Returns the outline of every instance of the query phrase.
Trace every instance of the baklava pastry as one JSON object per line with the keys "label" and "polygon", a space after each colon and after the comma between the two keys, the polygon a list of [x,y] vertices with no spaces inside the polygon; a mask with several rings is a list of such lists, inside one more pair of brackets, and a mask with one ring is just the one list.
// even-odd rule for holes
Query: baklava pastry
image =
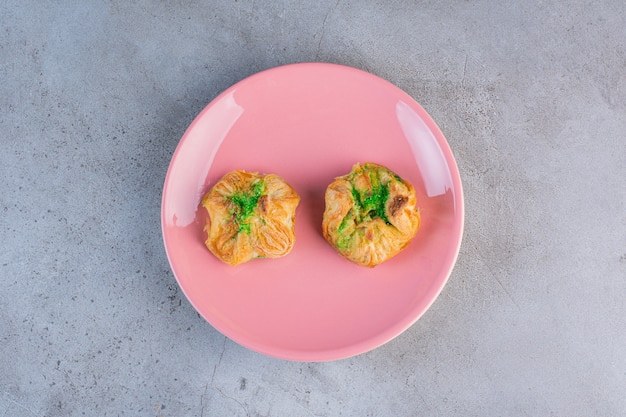
{"label": "baklava pastry", "polygon": [[258,258],[277,258],[288,254],[293,248],[295,241],[295,214],[300,198],[296,191],[280,177],[274,174],[263,175],[237,170],[223,176],[203,198],[201,203],[208,213],[208,218],[205,230],[208,236],[205,243],[208,249],[223,262],[233,266]]}
{"label": "baklava pastry", "polygon": [[325,208],[322,224],[323,235],[339,254],[358,265],[373,267],[395,256],[410,243],[420,226],[420,213],[416,206],[416,195],[413,186],[384,166],[368,163],[361,165],[357,163],[349,174],[337,178],[328,187],[325,194]]}

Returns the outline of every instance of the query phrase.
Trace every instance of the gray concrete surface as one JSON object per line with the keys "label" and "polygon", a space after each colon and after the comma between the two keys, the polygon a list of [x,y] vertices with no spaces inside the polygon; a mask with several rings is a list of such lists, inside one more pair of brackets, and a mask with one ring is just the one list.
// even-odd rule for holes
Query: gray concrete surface
{"label": "gray concrete surface", "polygon": [[[236,0],[192,2],[64,1],[2,0],[0,8],[0,416],[626,416],[626,3],[621,0],[551,2],[539,1],[364,1],[334,0],[317,2]],[[401,336],[374,351],[349,359],[326,363],[287,362],[259,355],[226,339],[196,314],[177,287],[162,246],[159,217],[161,189],[171,154],[189,122],[211,99],[234,82],[265,68],[301,61],[325,61],[355,66],[390,80],[416,98],[438,122],[455,153],[464,182],[467,211],[465,236],[458,262],[444,291],[426,315]]]}

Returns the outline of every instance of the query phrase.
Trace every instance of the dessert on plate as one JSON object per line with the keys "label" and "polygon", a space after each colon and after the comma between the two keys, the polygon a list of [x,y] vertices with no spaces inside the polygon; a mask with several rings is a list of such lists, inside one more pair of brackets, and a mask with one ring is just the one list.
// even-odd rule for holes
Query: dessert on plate
{"label": "dessert on plate", "polygon": [[357,264],[369,267],[373,267],[382,263],[396,255],[405,248],[415,236],[420,226],[420,214],[418,209],[414,187],[384,166],[369,162],[362,165],[358,163],[354,165],[350,173],[336,178],[327,188],[325,195],[325,208],[322,224],[323,235],[341,256]]}
{"label": "dessert on plate", "polygon": [[258,258],[276,258],[284,256],[292,250],[295,242],[295,213],[301,197],[284,179],[274,174],[261,175],[255,172],[236,170],[224,175],[202,199],[201,204],[207,211],[208,217],[205,229],[207,233],[206,246],[217,258],[230,265],[237,265]]}

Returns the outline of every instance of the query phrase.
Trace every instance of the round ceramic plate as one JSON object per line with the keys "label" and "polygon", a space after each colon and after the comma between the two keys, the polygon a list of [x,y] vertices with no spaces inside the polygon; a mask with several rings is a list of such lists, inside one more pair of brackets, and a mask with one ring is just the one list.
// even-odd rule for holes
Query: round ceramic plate
{"label": "round ceramic plate", "polygon": [[[229,338],[255,351],[279,358],[302,361],[324,361],[350,357],[380,346],[410,327],[433,303],[450,275],[460,247],[464,209],[460,177],[451,151],[442,133],[425,110],[403,91],[386,81],[361,70],[333,64],[309,63],[282,66],[256,74],[230,87],[209,104],[192,123],[182,138],[173,156],[165,181],[162,203],[162,228],[167,256],[180,287],[197,311],[213,326]],[[374,268],[358,266],[344,259],[324,240],[321,231],[325,188],[338,176],[348,173],[356,162],[374,162],[386,166],[414,185],[422,218],[420,231],[409,246],[397,256]],[[296,244],[291,253],[280,259],[259,259],[234,267],[223,264],[204,247],[206,214],[199,206],[202,196],[226,173],[236,169],[278,174],[289,182],[302,197],[296,215]]]}

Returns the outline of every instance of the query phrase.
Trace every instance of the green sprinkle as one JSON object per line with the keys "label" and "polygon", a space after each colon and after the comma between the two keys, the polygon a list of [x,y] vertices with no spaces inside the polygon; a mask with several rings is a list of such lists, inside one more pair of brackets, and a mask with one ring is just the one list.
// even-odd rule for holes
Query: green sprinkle
{"label": "green sprinkle", "polygon": [[361,199],[361,195],[360,192],[353,187],[352,186],[351,192],[353,199],[359,210],[362,210],[363,208],[363,203]]}
{"label": "green sprinkle", "polygon": [[358,209],[357,215],[359,222],[377,217],[381,218],[386,224],[390,224],[390,223],[386,214],[386,204],[389,197],[389,189],[388,185],[384,185],[379,182],[373,184],[371,191],[359,191],[352,187],[352,194],[355,204]]}
{"label": "green sprinkle", "polygon": [[350,236],[345,235],[341,235],[337,241],[336,245],[338,249],[343,250],[348,249],[351,245],[352,241],[352,237]]}
{"label": "green sprinkle", "polygon": [[338,234],[337,247],[343,251],[351,246],[352,238],[350,234],[346,234],[346,229],[350,224],[354,222],[353,210],[350,211],[342,220],[337,230]]}
{"label": "green sprinkle", "polygon": [[258,204],[258,202],[264,191],[264,185],[262,181],[257,181],[251,185],[249,192],[241,191],[236,193],[229,197],[230,200],[235,206],[232,213],[235,217],[235,221],[239,226],[238,232],[250,233],[251,227],[247,221],[250,217]]}
{"label": "green sprinkle", "polygon": [[[382,169],[369,164],[367,164],[352,172],[345,178],[352,184],[351,191],[351,195],[354,203],[353,207],[342,220],[337,229],[337,235],[336,246],[339,250],[343,251],[351,247],[356,233],[362,233],[362,229],[351,227],[376,218],[381,218],[388,226],[390,223],[386,211],[386,206],[390,195],[389,180]],[[363,174],[368,175],[371,186],[368,189],[362,190],[355,188],[354,185],[356,177]],[[402,181],[400,177],[394,174],[395,180]],[[381,175],[383,176],[385,183],[381,180]]]}
{"label": "green sprinkle", "polygon": [[340,232],[340,233],[344,231],[350,222],[351,218],[350,214],[350,211],[342,220],[338,228],[338,232]]}
{"label": "green sprinkle", "polygon": [[238,232],[243,232],[247,234],[250,234],[251,230],[251,227],[249,223],[240,223],[239,226]]}

